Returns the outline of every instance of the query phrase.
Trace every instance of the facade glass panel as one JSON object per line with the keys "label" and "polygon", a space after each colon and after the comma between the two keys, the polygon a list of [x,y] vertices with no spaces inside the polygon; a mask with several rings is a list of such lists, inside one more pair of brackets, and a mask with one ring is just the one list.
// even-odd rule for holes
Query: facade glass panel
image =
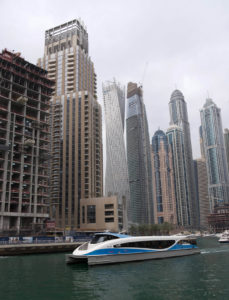
{"label": "facade glass panel", "polygon": [[226,155],[224,139],[222,125],[221,115],[220,110],[212,100],[209,97],[200,112],[201,118],[201,123],[203,135],[203,139],[206,161],[207,165],[208,185],[209,194],[210,202],[210,211],[213,212],[215,207],[227,204],[229,203],[229,182],[228,167]]}
{"label": "facade glass panel", "polygon": [[[183,194],[183,204],[186,203],[186,208],[182,215],[186,214],[186,217],[182,220],[183,225],[188,226],[197,227],[199,226],[198,221],[198,206],[195,186],[194,175],[194,166],[193,161],[191,140],[190,129],[187,110],[187,105],[184,98],[183,94],[178,90],[176,90],[172,93],[169,104],[170,116],[170,125],[175,125],[179,126],[182,131],[182,143],[183,147],[182,152],[183,159],[182,160],[184,173],[179,175],[184,177],[176,177],[176,180],[180,180],[184,183],[181,184],[184,187]],[[176,181],[177,188],[180,184],[180,183]]]}
{"label": "facade glass panel", "polygon": [[127,155],[130,191],[130,202],[128,208],[128,217],[129,223],[136,224],[151,224],[154,218],[153,211],[152,176],[151,155],[149,139],[147,116],[146,115],[145,106],[143,102],[142,91],[141,87],[139,87],[134,83],[128,83],[127,102],[126,136],[127,146]]}
{"label": "facade glass panel", "polygon": [[104,106],[106,130],[106,162],[105,185],[105,192],[106,196],[117,195],[119,206],[119,224],[120,230],[124,228],[127,229],[128,225],[127,218],[127,206],[130,198],[128,174],[126,154],[124,138],[125,112],[125,89],[119,84],[115,82],[107,82],[103,84],[103,92]]}

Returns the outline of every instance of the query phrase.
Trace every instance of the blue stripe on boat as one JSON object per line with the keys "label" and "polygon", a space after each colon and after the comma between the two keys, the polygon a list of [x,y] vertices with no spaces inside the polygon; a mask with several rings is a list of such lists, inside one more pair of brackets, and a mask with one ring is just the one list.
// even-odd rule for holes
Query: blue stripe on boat
{"label": "blue stripe on boat", "polygon": [[195,245],[183,245],[177,244],[166,250],[145,249],[133,248],[109,248],[96,250],[86,254],[84,254],[88,256],[93,255],[107,255],[124,254],[138,253],[153,252],[158,252],[156,251],[164,252],[174,250],[180,250],[197,248],[197,246]]}
{"label": "blue stripe on boat", "polygon": [[152,252],[156,252],[156,250],[149,249],[149,250],[144,249],[128,248],[105,248],[107,249],[102,249],[96,250],[86,254],[86,256],[95,255],[109,255],[122,254],[137,253]]}
{"label": "blue stripe on boat", "polygon": [[187,245],[177,244],[173,246],[169,249],[167,250],[175,250],[190,249],[197,248],[197,246],[195,245]]}

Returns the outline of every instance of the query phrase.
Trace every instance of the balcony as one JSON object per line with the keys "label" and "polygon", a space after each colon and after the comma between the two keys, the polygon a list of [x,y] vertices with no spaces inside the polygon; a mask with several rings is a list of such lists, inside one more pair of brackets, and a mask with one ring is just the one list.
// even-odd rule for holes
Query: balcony
{"label": "balcony", "polygon": [[30,190],[28,189],[23,189],[22,193],[25,194],[27,194],[26,197],[29,193],[30,195]]}
{"label": "balcony", "polygon": [[11,199],[10,203],[13,204],[19,204],[19,200],[14,198],[11,198]]}
{"label": "balcony", "polygon": [[3,110],[8,112],[8,107],[5,105],[1,104],[0,106],[0,110]]}
{"label": "balcony", "polygon": [[49,113],[49,106],[43,105],[41,105],[40,109],[42,113],[47,113],[45,114]]}
{"label": "balcony", "polygon": [[16,118],[15,123],[16,124],[23,126],[24,124],[24,122],[19,120]]}
{"label": "balcony", "polygon": [[32,121],[32,126],[37,129],[40,129],[41,125],[40,124],[38,121]]}
{"label": "balcony", "polygon": [[40,137],[40,141],[47,142],[51,141],[46,137],[48,136],[45,135],[41,135]]}
{"label": "balcony", "polygon": [[[15,129],[15,134],[18,135],[23,135],[23,133],[22,129],[17,129],[19,130]],[[16,126],[15,125],[15,127],[16,127]]]}
{"label": "balcony", "polygon": [[48,177],[48,174],[46,173],[38,172],[38,175],[41,177]]}
{"label": "balcony", "polygon": [[30,184],[31,183],[30,180],[25,180],[24,179],[23,184]]}

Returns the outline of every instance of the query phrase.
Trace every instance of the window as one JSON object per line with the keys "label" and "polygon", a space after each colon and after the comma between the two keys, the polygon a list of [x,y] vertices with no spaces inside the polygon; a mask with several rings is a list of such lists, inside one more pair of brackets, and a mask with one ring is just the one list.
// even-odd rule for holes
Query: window
{"label": "window", "polygon": [[105,211],[105,216],[113,216],[114,215],[114,211],[113,210],[111,211]]}
{"label": "window", "polygon": [[159,218],[158,216],[158,224],[163,224],[164,223],[164,219],[161,215]]}
{"label": "window", "polygon": [[82,223],[85,223],[85,206],[83,206],[82,209]]}
{"label": "window", "polygon": [[105,204],[105,209],[113,209],[114,208],[114,204]]}
{"label": "window", "polygon": [[63,42],[61,45],[61,50],[64,50],[66,46],[65,42],[64,44]]}
{"label": "window", "polygon": [[186,240],[181,240],[176,244],[185,245],[183,244],[188,245],[186,244],[191,245],[196,245],[197,244],[196,240],[192,239],[194,240],[189,239],[191,240],[188,240],[184,239]]}
{"label": "window", "polygon": [[114,218],[112,217],[110,218],[105,218],[105,222],[108,223],[110,222],[114,222]]}
{"label": "window", "polygon": [[165,249],[172,246],[174,243],[175,245],[175,240],[160,240],[156,241],[143,241],[135,242],[125,243],[115,246],[117,247],[134,248],[141,248],[158,249]]}
{"label": "window", "polygon": [[110,235],[104,235],[98,234],[100,235],[95,235],[92,240],[91,243],[91,244],[95,244],[107,241],[109,240],[118,239],[118,237]]}
{"label": "window", "polygon": [[163,212],[163,204],[161,203],[157,203],[157,212]]}
{"label": "window", "polygon": [[96,209],[95,205],[88,205],[87,208],[87,223],[96,223]]}

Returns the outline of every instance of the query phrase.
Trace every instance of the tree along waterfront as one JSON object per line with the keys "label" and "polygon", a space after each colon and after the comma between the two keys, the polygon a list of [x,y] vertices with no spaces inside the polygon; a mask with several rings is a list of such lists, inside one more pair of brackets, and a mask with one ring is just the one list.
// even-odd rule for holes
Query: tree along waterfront
{"label": "tree along waterfront", "polygon": [[168,235],[174,230],[174,226],[171,224],[166,222],[162,224],[151,224],[131,225],[128,232],[132,235]]}

